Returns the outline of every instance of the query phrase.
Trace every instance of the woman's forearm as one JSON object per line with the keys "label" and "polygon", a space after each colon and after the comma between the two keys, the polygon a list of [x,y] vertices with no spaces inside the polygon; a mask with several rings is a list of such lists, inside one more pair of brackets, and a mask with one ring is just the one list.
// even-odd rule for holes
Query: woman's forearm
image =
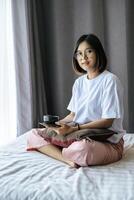
{"label": "woman's forearm", "polygon": [[[84,124],[79,125],[79,128],[82,129],[88,129],[86,128],[92,129],[107,128],[111,127],[114,119],[110,118],[112,119],[102,119],[94,121]],[[77,127],[74,127],[74,130],[77,130]]]}
{"label": "woman's forearm", "polygon": [[72,122],[74,118],[75,114],[75,113],[72,112],[64,118],[59,121],[62,122],[66,122],[64,123]]}

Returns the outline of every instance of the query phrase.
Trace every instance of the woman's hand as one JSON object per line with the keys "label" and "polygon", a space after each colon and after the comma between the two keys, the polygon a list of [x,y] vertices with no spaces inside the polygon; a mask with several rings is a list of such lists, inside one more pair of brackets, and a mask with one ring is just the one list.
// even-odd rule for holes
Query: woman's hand
{"label": "woman's hand", "polygon": [[57,134],[62,135],[68,134],[74,131],[73,127],[66,125],[68,124],[62,124],[60,121],[59,123],[60,127],[56,128],[58,127],[54,128],[56,127],[52,128]]}
{"label": "woman's hand", "polygon": [[54,123],[58,125],[63,124],[67,124],[73,121],[74,117],[75,117],[75,113],[71,112],[69,112],[71,113],[62,119]]}
{"label": "woman's hand", "polygon": [[69,122],[64,120],[60,120],[56,122],[55,123],[55,124],[61,126],[61,123],[63,125],[64,123],[64,125],[68,123]]}

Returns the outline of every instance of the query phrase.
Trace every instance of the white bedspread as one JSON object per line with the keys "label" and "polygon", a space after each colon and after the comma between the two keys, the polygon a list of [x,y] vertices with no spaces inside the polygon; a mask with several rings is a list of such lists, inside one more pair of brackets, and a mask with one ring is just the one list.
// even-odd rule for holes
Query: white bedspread
{"label": "white bedspread", "polygon": [[31,152],[26,151],[26,134],[22,135],[16,141],[8,146],[4,147],[0,149],[0,200],[133,200],[134,198],[134,134],[127,134],[124,136],[125,142],[125,148],[123,158],[121,161],[108,165],[104,166],[84,167],[77,169],[71,168],[67,165],[59,161],[53,159],[47,156],[35,151]]}

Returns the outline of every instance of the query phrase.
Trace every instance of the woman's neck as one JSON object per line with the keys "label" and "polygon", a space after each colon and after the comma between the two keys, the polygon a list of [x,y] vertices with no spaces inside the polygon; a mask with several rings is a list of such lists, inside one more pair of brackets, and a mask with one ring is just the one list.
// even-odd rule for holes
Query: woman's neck
{"label": "woman's neck", "polygon": [[88,79],[92,79],[99,75],[101,73],[97,70],[95,71],[88,71],[87,73],[87,77]]}

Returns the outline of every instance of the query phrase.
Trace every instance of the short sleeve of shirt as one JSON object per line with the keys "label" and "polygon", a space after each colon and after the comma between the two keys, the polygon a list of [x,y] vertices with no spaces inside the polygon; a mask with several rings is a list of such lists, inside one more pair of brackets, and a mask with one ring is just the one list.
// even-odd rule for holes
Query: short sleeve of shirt
{"label": "short sleeve of shirt", "polygon": [[76,97],[77,85],[76,80],[75,82],[72,89],[72,96],[68,106],[67,109],[70,110],[70,111],[75,113],[76,109]]}
{"label": "short sleeve of shirt", "polygon": [[116,77],[109,77],[108,81],[107,79],[106,81],[103,88],[102,99],[102,104],[101,102],[102,110],[102,118],[123,118],[123,89],[120,80]]}

